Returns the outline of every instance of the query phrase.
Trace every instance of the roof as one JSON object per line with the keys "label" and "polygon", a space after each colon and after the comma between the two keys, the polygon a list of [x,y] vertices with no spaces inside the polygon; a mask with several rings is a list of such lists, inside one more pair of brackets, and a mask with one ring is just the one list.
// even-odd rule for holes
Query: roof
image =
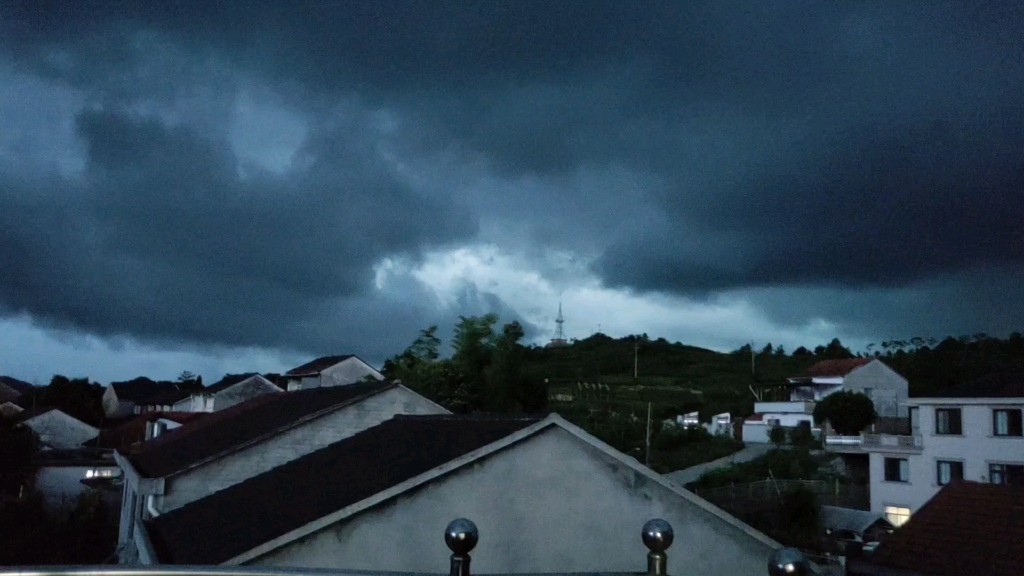
{"label": "roof", "polygon": [[0,376],[0,403],[15,400],[21,396],[30,392],[33,387],[30,383],[24,382],[9,376]]}
{"label": "roof", "polygon": [[160,419],[167,419],[181,424],[185,424],[207,416],[210,413],[200,412],[196,413],[188,412],[147,412],[131,419],[116,426],[101,430],[96,438],[82,444],[87,447],[126,448],[136,443],[145,441],[146,423]]}
{"label": "roof", "polygon": [[[255,477],[160,516],[150,522],[150,536],[162,562],[180,564],[218,564],[282,535],[476,450],[540,421],[536,418],[518,418],[487,416],[400,416]],[[323,478],[330,478],[331,489],[324,489]]]}
{"label": "roof", "polygon": [[327,356],[318,358],[312,361],[287,371],[286,375],[296,376],[301,375],[309,375],[318,374],[324,370],[333,366],[345,360],[355,357],[354,355],[336,355],[334,356]]}
{"label": "roof", "polygon": [[838,377],[845,376],[857,368],[861,367],[876,360],[876,358],[850,358],[848,359],[842,359],[824,360],[816,363],[804,371],[801,375],[803,377]]}
{"label": "roof", "polygon": [[913,515],[910,520],[881,543],[873,555],[871,563],[933,576],[960,576],[964,574],[1008,575],[1019,574],[1024,561],[1024,487],[971,482],[964,481],[947,485]]}
{"label": "roof", "polygon": [[266,394],[211,414],[204,418],[168,432],[129,451],[129,460],[142,476],[151,478],[172,475],[208,459],[233,450],[246,443],[277,432],[328,411],[334,410],[397,385],[388,381],[333,387],[323,387],[286,393]]}
{"label": "roof", "polygon": [[938,396],[952,398],[1024,398],[1024,369],[1015,369],[996,372],[936,394]]}
{"label": "roof", "polygon": [[155,397],[172,392],[177,392],[178,388],[176,384],[172,382],[157,382],[145,377],[139,377],[128,381],[120,382],[113,382],[109,385],[114,389],[118,399],[122,401],[143,402],[149,401]]}
{"label": "roof", "polygon": [[254,376],[258,376],[258,373],[246,373],[242,374],[227,374],[220,380],[215,383],[205,387],[198,393],[216,393],[235,385]]}
{"label": "roof", "polygon": [[873,525],[879,523],[888,528],[895,527],[880,513],[833,506],[822,505],[820,519],[822,527],[833,530],[846,530],[861,534]]}

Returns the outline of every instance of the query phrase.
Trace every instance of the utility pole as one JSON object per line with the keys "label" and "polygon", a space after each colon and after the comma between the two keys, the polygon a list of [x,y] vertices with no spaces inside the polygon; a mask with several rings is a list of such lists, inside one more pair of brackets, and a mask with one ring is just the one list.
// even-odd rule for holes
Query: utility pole
{"label": "utility pole", "polygon": [[646,450],[645,465],[649,467],[650,463],[650,450],[651,428],[651,402],[649,402],[648,405],[647,421],[646,434]]}
{"label": "utility pole", "polygon": [[634,381],[638,376],[638,350],[639,346],[637,342],[634,346],[634,350],[635,354],[634,359]]}
{"label": "utility pole", "polygon": [[756,379],[755,362],[755,357],[754,344],[752,340],[750,344],[751,358],[752,374]]}

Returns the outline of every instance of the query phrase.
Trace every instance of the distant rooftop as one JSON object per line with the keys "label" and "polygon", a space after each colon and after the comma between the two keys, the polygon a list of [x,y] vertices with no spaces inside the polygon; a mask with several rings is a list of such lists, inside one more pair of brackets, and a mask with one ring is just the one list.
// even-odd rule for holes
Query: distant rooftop
{"label": "distant rooftop", "polygon": [[150,401],[158,397],[162,400],[164,396],[173,393],[177,393],[178,389],[177,384],[173,382],[157,382],[145,377],[138,377],[129,381],[117,382],[113,382],[110,384],[120,401],[129,401],[138,403]]}
{"label": "distant rooftop", "polygon": [[333,356],[327,356],[318,358],[312,361],[287,371],[286,374],[294,376],[303,375],[313,375],[318,374],[322,371],[343,361],[355,356],[353,355],[337,355]]}
{"label": "distant rooftop", "polygon": [[804,371],[800,376],[805,378],[824,377],[840,377],[845,376],[854,370],[875,360],[875,358],[851,358],[845,359],[824,360],[816,363]]}

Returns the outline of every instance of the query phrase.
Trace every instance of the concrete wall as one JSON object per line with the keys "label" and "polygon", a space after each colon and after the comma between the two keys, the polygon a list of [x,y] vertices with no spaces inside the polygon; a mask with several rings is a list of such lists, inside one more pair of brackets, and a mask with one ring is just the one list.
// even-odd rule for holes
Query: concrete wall
{"label": "concrete wall", "polygon": [[385,391],[331,413],[205,465],[167,479],[164,496],[157,496],[156,507],[164,513],[217,491],[221,490],[374,426],[399,414],[445,414],[447,410],[405,388],[397,387]]}
{"label": "concrete wall", "polygon": [[443,541],[443,532],[449,521],[462,516],[475,521],[481,537],[472,555],[472,573],[498,573],[613,571],[646,571],[646,551],[639,534],[645,521],[658,517],[668,520],[674,528],[675,542],[668,552],[668,572],[674,576],[728,576],[765,574],[767,558],[773,550],[768,545],[619,462],[563,430],[556,427],[372,509],[289,544],[250,562],[257,565],[410,571],[443,573],[448,569],[450,553]]}
{"label": "concrete wall", "polygon": [[[85,492],[94,490],[81,482],[86,476],[86,472],[93,469],[119,471],[118,466],[44,466],[37,470],[35,478],[35,486],[43,496],[46,507],[52,511],[73,507],[78,496]],[[116,504],[119,499],[116,494],[111,498],[103,499],[111,504]]]}
{"label": "concrete wall", "polygon": [[770,443],[769,432],[770,428],[766,425],[761,423],[744,423],[742,429],[742,441],[746,443]]}
{"label": "concrete wall", "polygon": [[220,411],[250,399],[267,394],[284,392],[280,388],[261,376],[257,375],[240,382],[221,391],[213,397],[212,411]]}
{"label": "concrete wall", "polygon": [[[989,482],[989,463],[1024,464],[1024,437],[997,437],[992,434],[992,410],[999,408],[1024,408],[1024,401],[1019,405],[991,404],[966,405],[962,404],[937,405],[923,404],[919,407],[919,432],[922,436],[923,449],[921,453],[905,456],[894,454],[871,454],[871,493],[872,511],[881,511],[884,505],[901,505],[915,511],[941,489],[937,482],[937,461],[959,461],[964,463],[964,480]],[[963,436],[935,435],[935,409],[944,407],[961,408]],[[905,457],[910,461],[910,483],[885,482],[884,477],[884,459],[886,457]]]}
{"label": "concrete wall", "polygon": [[82,443],[95,438],[98,434],[98,429],[76,419],[58,410],[51,410],[25,421],[24,424],[33,430],[43,444],[56,449],[72,449],[79,448]]}
{"label": "concrete wall", "polygon": [[382,380],[383,376],[379,372],[355,357],[351,357],[321,372],[320,381],[320,386],[335,386],[349,384],[361,381],[369,375],[378,380]]}
{"label": "concrete wall", "polygon": [[863,393],[870,387],[870,396],[874,402],[876,410],[880,416],[889,417],[907,417],[907,408],[904,404],[908,399],[908,381],[878,359],[850,372],[844,379],[843,388],[847,390]]}

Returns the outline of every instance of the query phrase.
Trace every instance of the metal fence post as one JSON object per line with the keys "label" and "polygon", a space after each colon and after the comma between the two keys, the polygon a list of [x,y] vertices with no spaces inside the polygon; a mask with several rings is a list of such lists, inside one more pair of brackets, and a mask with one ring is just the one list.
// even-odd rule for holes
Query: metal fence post
{"label": "metal fence post", "polygon": [[460,518],[449,523],[445,531],[445,543],[452,552],[450,566],[450,576],[470,576],[470,559],[469,552],[474,548],[478,541],[478,531],[476,526],[471,520]]}
{"label": "metal fence post", "polygon": [[650,550],[647,556],[648,562],[647,576],[667,576],[667,556],[665,552],[672,544],[674,537],[673,529],[669,523],[662,519],[652,519],[645,523],[642,529],[642,538],[644,545]]}

